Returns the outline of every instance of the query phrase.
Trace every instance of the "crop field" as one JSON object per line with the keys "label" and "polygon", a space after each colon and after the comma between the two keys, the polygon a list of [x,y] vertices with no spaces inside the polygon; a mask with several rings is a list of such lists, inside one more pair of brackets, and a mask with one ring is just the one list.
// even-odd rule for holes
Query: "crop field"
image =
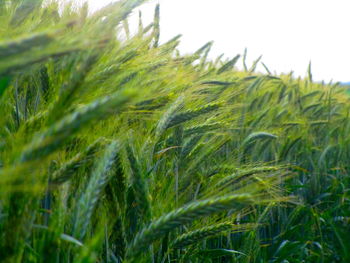
{"label": "crop field", "polygon": [[306,263],[350,262],[350,100],[345,87],[338,84],[313,82],[311,66],[305,79],[295,77],[291,74],[273,75],[265,64],[266,73],[255,72],[259,59],[251,65],[246,64],[246,53],[227,59],[208,59],[212,41],[189,54],[181,55],[177,48],[181,36],[176,36],[165,43],[160,43],[159,5],[155,10],[153,23],[143,24],[141,13],[137,33],[130,33],[127,18],[144,0],[122,0],[89,14],[88,6],[60,5],[58,0],[12,0],[0,2],[0,261],[8,263],[33,262],[180,263],[289,263]]}

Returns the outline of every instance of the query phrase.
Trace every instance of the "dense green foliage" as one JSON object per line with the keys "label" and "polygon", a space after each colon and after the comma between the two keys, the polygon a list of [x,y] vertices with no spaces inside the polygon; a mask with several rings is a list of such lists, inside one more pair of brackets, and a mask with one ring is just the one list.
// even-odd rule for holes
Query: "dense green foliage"
{"label": "dense green foliage", "polygon": [[273,76],[268,70],[266,75],[254,72],[259,60],[249,68],[243,55],[243,72],[234,68],[241,61],[239,55],[228,61],[207,59],[212,43],[208,43],[191,55],[181,56],[177,51],[179,36],[163,44],[159,44],[159,6],[156,10],[154,23],[145,27],[140,19],[138,34],[130,34],[126,20],[132,9],[141,4],[143,0],[122,0],[89,15],[87,5],[78,8],[68,5],[60,9],[57,1],[27,0],[0,1],[0,254],[2,262],[282,262],[350,262],[350,226],[349,180],[350,138],[349,99],[338,84],[313,83],[310,68],[307,80],[296,79],[291,75]]}

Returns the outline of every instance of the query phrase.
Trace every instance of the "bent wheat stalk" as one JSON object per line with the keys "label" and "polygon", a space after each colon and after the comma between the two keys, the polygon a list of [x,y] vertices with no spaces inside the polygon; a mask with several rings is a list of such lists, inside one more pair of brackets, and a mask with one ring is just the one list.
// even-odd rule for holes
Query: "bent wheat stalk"
{"label": "bent wheat stalk", "polygon": [[232,209],[238,210],[249,205],[258,202],[249,194],[241,194],[239,195],[233,195],[210,199],[191,203],[185,206],[175,210],[159,218],[140,231],[136,236],[127,251],[126,256],[129,260],[135,257],[148,248],[152,243],[172,230],[180,226],[191,222],[201,217],[227,210]]}

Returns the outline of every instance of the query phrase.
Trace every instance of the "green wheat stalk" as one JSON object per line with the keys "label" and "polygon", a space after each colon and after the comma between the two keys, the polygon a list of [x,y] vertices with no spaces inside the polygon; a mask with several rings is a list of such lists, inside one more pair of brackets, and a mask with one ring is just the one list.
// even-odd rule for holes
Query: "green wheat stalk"
{"label": "green wheat stalk", "polygon": [[241,232],[250,230],[254,228],[256,228],[256,224],[242,224],[236,225],[230,222],[225,222],[217,224],[206,227],[201,228],[197,230],[191,231],[187,233],[183,234],[175,239],[171,244],[170,247],[178,248],[182,248],[196,243],[201,242],[207,238],[215,236],[223,232]]}
{"label": "green wheat stalk", "polygon": [[137,256],[145,250],[154,242],[172,230],[183,225],[191,222],[201,217],[206,216],[223,211],[231,209],[239,210],[240,209],[256,202],[252,196],[248,194],[242,194],[238,195],[233,195],[200,201],[192,203],[171,212],[159,218],[140,231],[135,237],[132,243],[128,248],[126,256],[128,258],[132,258]]}
{"label": "green wheat stalk", "polygon": [[46,130],[37,138],[32,141],[32,142],[22,154],[21,159],[20,157],[21,162],[32,161],[47,156],[61,146],[64,141],[90,122],[91,121],[110,114],[120,109],[136,92],[124,91],[97,100],[65,117]]}
{"label": "green wheat stalk", "polygon": [[87,186],[84,192],[80,198],[77,203],[77,207],[74,225],[73,236],[82,241],[85,236],[88,229],[94,209],[106,184],[110,178],[113,171],[113,166],[116,155],[119,149],[118,142],[114,141],[108,146],[107,146],[101,158],[98,159],[94,168]]}

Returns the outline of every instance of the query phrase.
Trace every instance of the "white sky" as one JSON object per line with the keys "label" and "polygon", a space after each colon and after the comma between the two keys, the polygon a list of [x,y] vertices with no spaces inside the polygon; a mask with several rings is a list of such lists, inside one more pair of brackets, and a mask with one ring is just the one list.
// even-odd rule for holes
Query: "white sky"
{"label": "white sky", "polygon": [[[336,81],[350,81],[350,0],[153,0],[141,7],[145,25],[152,21],[155,4],[160,2],[161,26],[161,41],[166,41],[178,34],[183,34],[180,50],[183,53],[193,52],[210,40],[214,40],[214,45],[211,52],[213,58],[223,53],[228,57],[232,57],[238,54],[243,54],[244,48],[248,49],[248,64],[263,54],[262,60],[268,67],[272,71],[289,73],[292,69],[296,76],[305,76],[309,61],[312,60],[312,72],[315,80]],[[88,0],[91,7],[95,9],[112,1],[110,0]],[[132,21],[136,20],[137,14],[133,15]]]}

